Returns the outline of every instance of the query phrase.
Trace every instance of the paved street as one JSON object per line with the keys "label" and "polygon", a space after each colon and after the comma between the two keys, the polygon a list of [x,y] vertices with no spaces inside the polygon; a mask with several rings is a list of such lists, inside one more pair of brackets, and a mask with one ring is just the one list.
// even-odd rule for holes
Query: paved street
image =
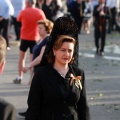
{"label": "paved street", "polygon": [[[107,34],[107,39],[106,43],[105,54],[103,57],[95,55],[95,51],[93,34],[93,30],[91,27],[91,33],[88,35],[86,35],[83,30],[82,33],[79,37],[79,44],[80,48],[79,53],[79,67],[84,69],[86,77],[86,82],[87,92],[88,102],[90,107],[91,115],[92,120],[120,120],[120,33],[116,32],[114,32],[111,34]],[[18,57],[19,50],[18,46],[14,43],[14,33],[11,29],[11,33],[13,36],[10,41],[11,41],[11,50],[7,52],[7,59],[5,68],[4,72],[0,77],[0,96],[14,105],[17,111],[16,118],[16,120],[21,120],[21,119],[25,120],[20,116],[19,117],[18,112],[22,112],[26,110],[27,106],[27,98],[29,90],[28,81],[29,83],[30,74],[29,72],[25,74],[24,73],[24,78],[21,85],[17,85],[12,83],[13,79],[17,76],[17,64],[19,56]],[[29,63],[29,54],[27,54],[27,59],[26,63]]]}

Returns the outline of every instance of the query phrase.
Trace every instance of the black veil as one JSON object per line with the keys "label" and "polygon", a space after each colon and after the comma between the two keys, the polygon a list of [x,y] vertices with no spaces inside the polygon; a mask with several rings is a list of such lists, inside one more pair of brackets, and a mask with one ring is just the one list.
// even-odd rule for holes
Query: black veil
{"label": "black veil", "polygon": [[47,56],[51,50],[53,46],[53,44],[58,36],[61,35],[67,35],[73,37],[76,41],[75,49],[74,54],[74,60],[73,65],[78,66],[78,61],[79,63],[78,57],[79,59],[78,54],[79,47],[78,38],[78,28],[75,22],[71,18],[65,17],[59,17],[55,22],[51,33],[49,39],[48,43],[45,49],[45,51],[41,60],[40,65],[41,66],[43,66],[49,63],[47,61]]}

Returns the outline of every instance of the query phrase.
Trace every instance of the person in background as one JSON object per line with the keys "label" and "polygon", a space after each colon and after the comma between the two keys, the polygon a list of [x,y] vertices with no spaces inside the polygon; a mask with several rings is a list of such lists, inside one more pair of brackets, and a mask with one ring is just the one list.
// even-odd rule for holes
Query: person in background
{"label": "person in background", "polygon": [[[53,22],[54,22],[56,18],[61,15],[60,11],[62,7],[62,3],[61,0],[44,0],[43,7],[42,5],[42,10],[43,10],[46,16],[46,18]],[[59,16],[57,16],[57,15],[58,15]]]}
{"label": "person in background", "polygon": [[20,39],[20,29],[21,25],[20,22],[17,21],[17,18],[21,10],[23,10],[25,7],[25,0],[11,0],[11,2],[13,6],[14,10],[14,14],[12,15],[12,19],[15,32],[16,37],[16,41],[19,41]]}
{"label": "person in background", "polygon": [[[0,99],[0,120],[16,120],[16,111],[13,105],[7,102],[1,98]],[[6,56],[6,42],[4,38],[0,35],[0,73],[1,75],[4,69]]]}
{"label": "person in background", "polygon": [[109,8],[111,15],[108,22],[108,33],[112,33],[110,32],[115,31],[117,30],[116,17],[116,13],[117,13],[116,9],[117,5],[116,7],[117,0],[107,0],[106,2],[106,6]]}
{"label": "person in background", "polygon": [[39,36],[40,35],[41,36],[40,40],[37,44],[37,45],[34,46],[33,51],[33,58],[32,62],[28,63],[30,64],[24,67],[23,68],[23,72],[26,73],[30,68],[34,67],[34,72],[39,66],[40,68],[40,62],[42,58],[42,56],[44,52],[46,46],[48,42],[49,36],[50,32],[51,33],[53,26],[53,22],[52,22],[48,20],[42,20],[38,21]]}
{"label": "person in background", "polygon": [[84,16],[83,18],[85,6],[85,1],[79,0],[75,0],[77,1],[73,1],[72,5],[71,14],[77,25],[79,30],[79,33],[81,33],[81,31],[83,20]]}
{"label": "person in background", "polygon": [[5,38],[7,45],[7,50],[10,50],[10,45],[8,36],[9,36],[10,21],[11,14],[12,16],[14,14],[14,10],[10,0],[0,0],[0,35],[1,35]]}
{"label": "person in background", "polygon": [[[69,18],[59,17],[55,22],[50,37],[49,45],[46,47],[47,51],[46,50],[47,65],[44,66],[37,69],[33,78],[32,81],[28,98],[28,108],[25,120],[34,120],[32,119],[39,120],[66,120],[79,120],[77,119],[86,120],[90,120],[90,114],[86,96],[85,75],[83,70],[78,68],[73,65],[74,57],[74,56],[76,52],[76,46],[79,44],[76,44],[76,35],[78,35],[78,30],[74,25],[73,21],[67,19]],[[69,24],[70,22],[69,27],[68,29],[68,24],[65,25],[66,21],[66,19]],[[59,29],[56,28],[59,26]],[[62,29],[64,28],[65,30]],[[70,33],[73,32],[72,34]]]}
{"label": "person in background", "polygon": [[46,18],[45,14],[44,13],[41,9],[35,8],[36,0],[26,0],[26,8],[20,12],[20,13],[17,19],[19,23],[20,21],[22,25],[21,28],[20,34],[21,40],[19,53],[18,70],[18,75],[13,81],[13,83],[17,84],[21,84],[21,82],[23,78],[23,73],[22,69],[25,65],[26,54],[28,47],[30,50],[30,61],[32,61],[32,51],[33,47],[37,44],[36,43],[40,38],[38,30],[38,26],[37,24],[38,20],[45,20]]}
{"label": "person in background", "polygon": [[35,6],[40,9],[42,9],[42,6],[44,2],[44,0],[37,0],[36,3],[36,5]]}
{"label": "person in background", "polygon": [[83,27],[86,33],[89,34],[90,32],[90,27],[92,15],[92,4],[90,0],[86,0],[85,3],[84,16],[83,23]]}
{"label": "person in background", "polygon": [[117,11],[116,16],[116,21],[117,27],[117,31],[120,32],[120,0],[117,0],[116,5],[116,13]]}
{"label": "person in background", "polygon": [[[106,22],[108,18],[109,20],[110,14],[110,13],[105,4],[105,0],[99,0],[99,4],[95,6],[93,13],[94,21],[94,28],[95,26],[94,32],[95,42],[96,50],[96,54],[102,56],[104,55],[104,50],[106,39]],[[101,42],[98,41],[101,39]]]}
{"label": "person in background", "polygon": [[[48,20],[42,20],[38,21],[38,23],[39,33],[41,37],[41,38],[37,45],[34,46],[33,51],[33,58],[32,62],[28,63],[30,64],[26,66],[22,69],[25,74],[30,68],[33,68],[33,72],[31,76],[31,78],[29,84],[30,86],[31,84],[33,75],[37,68],[41,66],[41,61],[44,51],[49,39],[49,34],[51,33],[53,26],[53,22],[52,22]],[[26,113],[27,112],[22,112],[18,114],[22,116],[25,117]]]}
{"label": "person in background", "polygon": [[92,11],[93,11],[95,6],[98,5],[99,1],[98,3],[98,0],[91,0],[92,6]]}

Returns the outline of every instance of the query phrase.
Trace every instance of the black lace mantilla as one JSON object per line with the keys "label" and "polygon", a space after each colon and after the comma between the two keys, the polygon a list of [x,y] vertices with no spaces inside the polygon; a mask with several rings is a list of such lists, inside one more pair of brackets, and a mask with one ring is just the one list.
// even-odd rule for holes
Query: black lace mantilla
{"label": "black lace mantilla", "polygon": [[59,17],[55,22],[53,28],[52,32],[51,32],[48,45],[46,46],[45,53],[44,55],[46,56],[51,50],[53,46],[53,44],[58,36],[61,35],[68,35],[72,37],[76,40],[76,44],[74,54],[74,62],[73,64],[77,66],[78,66],[78,52],[79,48],[78,37],[78,28],[75,22],[71,18],[67,17]]}

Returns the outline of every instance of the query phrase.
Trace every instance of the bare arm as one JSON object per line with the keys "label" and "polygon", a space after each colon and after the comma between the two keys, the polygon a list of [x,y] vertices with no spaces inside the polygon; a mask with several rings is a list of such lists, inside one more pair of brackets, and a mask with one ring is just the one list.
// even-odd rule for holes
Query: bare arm
{"label": "bare arm", "polygon": [[43,46],[38,57],[36,57],[31,63],[30,61],[29,67],[27,66],[23,67],[23,72],[25,73],[30,69],[28,68],[34,67],[34,66],[39,64],[41,61],[44,51],[46,46]]}

